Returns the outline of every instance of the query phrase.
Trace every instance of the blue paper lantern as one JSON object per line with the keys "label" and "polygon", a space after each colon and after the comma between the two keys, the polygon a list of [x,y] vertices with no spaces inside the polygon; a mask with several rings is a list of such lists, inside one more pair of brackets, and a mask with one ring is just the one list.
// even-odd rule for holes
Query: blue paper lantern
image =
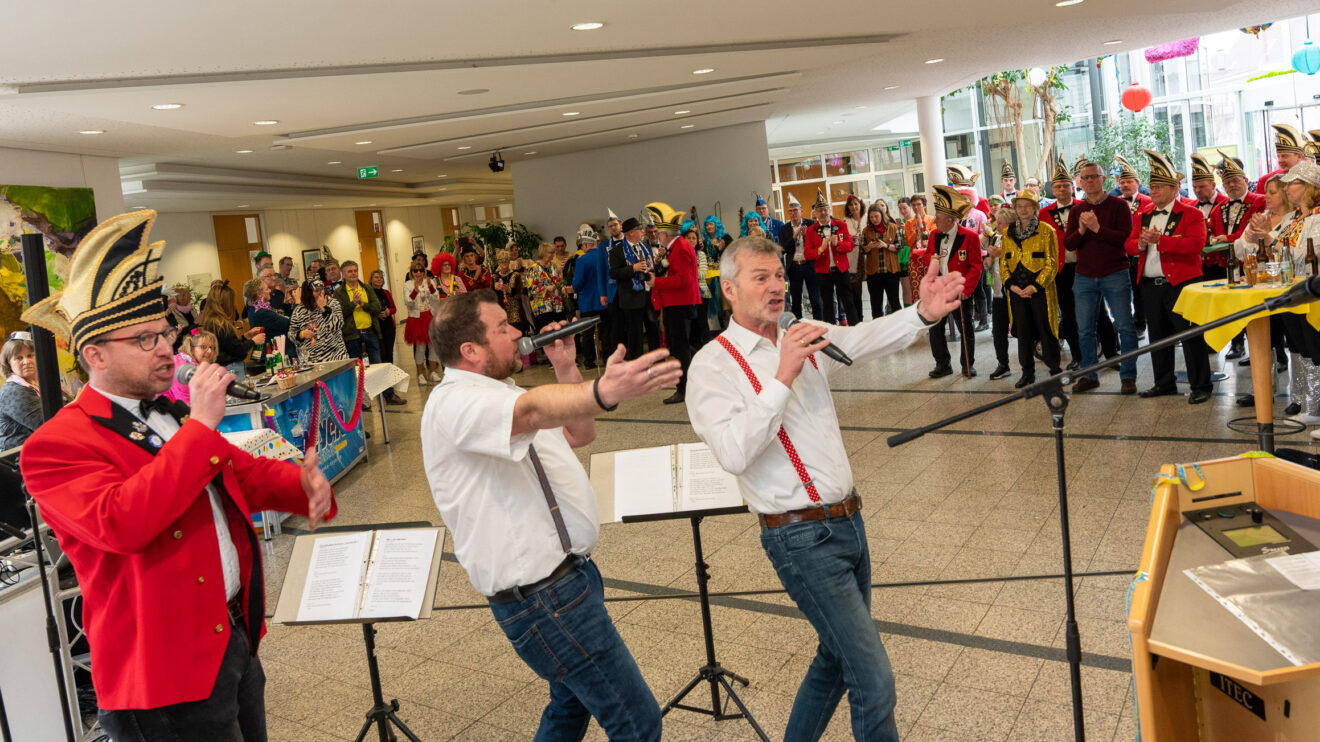
{"label": "blue paper lantern", "polygon": [[1305,44],[1292,55],[1292,67],[1297,71],[1309,75],[1313,75],[1320,71],[1320,47],[1315,46],[1309,39]]}

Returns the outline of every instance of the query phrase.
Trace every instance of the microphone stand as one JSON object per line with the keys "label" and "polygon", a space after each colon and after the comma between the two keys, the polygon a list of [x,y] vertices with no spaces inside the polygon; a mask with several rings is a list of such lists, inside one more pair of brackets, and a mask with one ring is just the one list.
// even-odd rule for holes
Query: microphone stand
{"label": "microphone stand", "polygon": [[[1042,396],[1051,417],[1055,452],[1066,596],[1066,654],[1070,672],[1073,719],[1076,742],[1084,742],[1085,737],[1081,683],[1081,646],[1075,611],[1063,432],[1065,413],[1070,399],[1063,389],[1075,380],[1155,351],[1171,347],[1182,341],[1202,336],[1208,331],[1261,313],[1320,299],[1320,279],[1311,278],[1264,302],[1205,324],[1195,326],[1082,369],[1058,374],[1029,385],[1010,395],[924,426],[893,435],[886,440],[889,447],[896,447],[932,432],[1022,399]],[[1273,445],[1273,435],[1271,426],[1262,432],[1262,439]]]}

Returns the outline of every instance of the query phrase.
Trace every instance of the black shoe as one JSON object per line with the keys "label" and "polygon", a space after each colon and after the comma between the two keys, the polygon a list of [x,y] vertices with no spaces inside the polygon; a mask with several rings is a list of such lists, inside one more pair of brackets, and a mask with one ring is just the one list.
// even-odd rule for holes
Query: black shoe
{"label": "black shoe", "polygon": [[1151,398],[1165,396],[1175,395],[1178,393],[1176,388],[1166,388],[1152,387],[1142,391],[1137,395],[1142,398]]}
{"label": "black shoe", "polygon": [[1209,400],[1213,394],[1208,390],[1193,390],[1189,396],[1188,403],[1194,405],[1203,403]]}
{"label": "black shoe", "polygon": [[401,405],[406,405],[407,401],[401,396],[396,395],[385,400],[385,404],[394,406]]}
{"label": "black shoe", "polygon": [[1076,393],[1086,392],[1098,388],[1099,384],[1098,380],[1086,377],[1075,380],[1071,390]]}
{"label": "black shoe", "polygon": [[1238,407],[1254,407],[1255,404],[1254,395],[1250,394],[1239,396],[1235,403]]}
{"label": "black shoe", "polygon": [[1231,347],[1225,357],[1226,360],[1235,360],[1241,358],[1244,354],[1242,347]]}
{"label": "black shoe", "polygon": [[1000,363],[996,368],[988,377],[992,380],[996,380],[1004,378],[1010,375],[1012,373],[1008,365]]}
{"label": "black shoe", "polygon": [[1080,368],[1080,362],[1077,360],[1073,360],[1066,366],[1066,370],[1073,371],[1071,370],[1076,370]]}
{"label": "black shoe", "polygon": [[1250,366],[1250,357],[1244,358],[1238,361],[1239,367],[1245,367]]}
{"label": "black shoe", "polygon": [[679,392],[676,392],[669,397],[662,400],[663,404],[674,404],[683,403],[685,398],[683,393]]}
{"label": "black shoe", "polygon": [[1294,402],[1285,407],[1283,411],[1285,416],[1289,416],[1298,415],[1301,410],[1300,404]]}
{"label": "black shoe", "polygon": [[983,320],[974,326],[974,331],[978,332],[983,331],[990,329],[989,324]]}
{"label": "black shoe", "polygon": [[963,368],[961,372],[962,375],[967,378],[973,378],[977,376],[977,373],[974,367],[972,368]]}
{"label": "black shoe", "polygon": [[931,378],[939,378],[951,375],[953,372],[951,367],[947,365],[939,365],[927,374]]}
{"label": "black shoe", "polygon": [[1024,376],[1015,383],[1014,388],[1021,389],[1035,382],[1034,376]]}

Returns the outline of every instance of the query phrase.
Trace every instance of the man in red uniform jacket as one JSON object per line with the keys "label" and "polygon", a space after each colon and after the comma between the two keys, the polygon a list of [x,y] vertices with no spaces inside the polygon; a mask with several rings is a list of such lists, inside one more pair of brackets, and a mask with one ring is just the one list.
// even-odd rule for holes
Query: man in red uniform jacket
{"label": "man in red uniform jacket", "polygon": [[[980,235],[958,223],[973,207],[967,198],[950,186],[935,185],[932,194],[935,210],[936,231],[931,233],[927,247],[922,255],[912,257],[925,262],[927,272],[941,274],[960,272],[964,278],[962,304],[948,316],[959,325],[961,338],[960,361],[963,376],[969,378],[977,376],[974,366],[975,336],[971,298],[981,278],[983,268]],[[928,374],[932,379],[952,375],[951,360],[942,322],[930,329],[931,351],[937,366]]]}
{"label": "man in red uniform jacket", "polygon": [[692,345],[695,339],[699,345],[704,339],[691,337],[693,321],[702,305],[697,274],[698,264],[694,247],[680,235],[682,214],[663,202],[654,202],[645,207],[658,228],[660,244],[667,244],[663,259],[668,261],[668,268],[663,271],[664,275],[655,275],[652,282],[652,295],[658,309],[662,310],[662,318],[666,345],[672,356],[680,362],[683,371],[674,394],[663,400],[664,404],[684,403],[688,369],[694,352]]}
{"label": "man in red uniform jacket", "polygon": [[[1219,151],[1221,159],[1217,167],[1226,195],[1211,209],[1208,224],[1208,243],[1213,244],[1228,243],[1228,251],[1233,249],[1232,245],[1242,235],[1253,216],[1265,210],[1265,197],[1263,193],[1251,193],[1248,189],[1249,182],[1243,168],[1242,161]],[[1244,332],[1234,337],[1224,358],[1230,361],[1244,356]],[[1202,275],[1207,278],[1226,277],[1227,250],[1222,253],[1224,268],[1219,273],[1207,271]]]}
{"label": "man in red uniform jacket", "polygon": [[[1150,185],[1152,204],[1133,216],[1132,232],[1125,245],[1128,254],[1139,258],[1139,287],[1152,343],[1188,328],[1189,322],[1172,310],[1185,284],[1202,279],[1201,257],[1206,238],[1206,221],[1199,210],[1182,202],[1178,194],[1182,176],[1163,154],[1146,150],[1151,166]],[[1191,393],[1188,403],[1199,404],[1209,400],[1212,389],[1206,347],[1199,337],[1182,342]],[[1139,396],[1149,398],[1177,393],[1172,347],[1151,353],[1155,382],[1152,387],[1141,392]]]}
{"label": "man in red uniform jacket", "polygon": [[1306,140],[1296,128],[1287,124],[1272,124],[1275,134],[1275,146],[1278,168],[1263,175],[1257,181],[1255,192],[1263,197],[1265,191],[1265,184],[1272,176],[1285,173],[1304,158],[1306,153]]}
{"label": "man in red uniform jacket", "polygon": [[803,258],[814,261],[822,299],[823,319],[828,324],[839,324],[845,315],[849,325],[854,326],[861,322],[851,299],[851,289],[848,271],[849,265],[849,254],[853,248],[853,239],[844,221],[832,217],[829,204],[820,190],[813,206],[813,215],[816,221],[806,229],[803,245]]}
{"label": "man in red uniform jacket", "polygon": [[102,725],[114,740],[200,739],[237,742],[265,739],[264,678],[255,650],[264,629],[264,587],[260,546],[251,525],[252,512],[269,509],[308,515],[311,526],[335,514],[331,488],[310,454],[304,466],[253,457],[227,442],[215,429],[225,414],[225,388],[235,378],[221,366],[202,363],[189,383],[192,407],[157,396],[172,385],[174,329],[166,321],[161,279],[155,274],[164,243],[148,244],[147,234],[156,213],[141,210],[111,218],[88,234],[74,252],[67,289],[32,307],[23,318],[68,337],[91,379],[78,398],[35,432],[24,445],[21,464],[26,483],[73,565],[83,591],[85,621]]}
{"label": "man in red uniform jacket", "polygon": [[[1216,188],[1215,172],[1206,156],[1199,153],[1194,153],[1190,156],[1192,165],[1192,191],[1194,198],[1184,201],[1187,205],[1195,206],[1202,214],[1207,224],[1207,246],[1214,243],[1208,237],[1214,233],[1209,227],[1212,214],[1221,203],[1227,203],[1228,198]],[[1226,277],[1227,251],[1218,251],[1213,253],[1205,253],[1202,257],[1202,274],[1205,279],[1222,278]]]}

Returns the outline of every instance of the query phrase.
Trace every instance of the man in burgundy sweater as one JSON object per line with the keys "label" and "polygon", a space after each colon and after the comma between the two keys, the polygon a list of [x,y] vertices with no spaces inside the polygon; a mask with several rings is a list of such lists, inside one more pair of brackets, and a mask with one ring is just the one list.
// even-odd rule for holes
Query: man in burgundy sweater
{"label": "man in burgundy sweater", "polygon": [[[1074,291],[1082,367],[1096,363],[1097,348],[1096,321],[1103,302],[1112,310],[1122,352],[1132,351],[1138,343],[1132,316],[1132,289],[1125,243],[1132,231],[1132,213],[1125,201],[1107,194],[1104,189],[1104,171],[1098,164],[1088,161],[1080,170],[1078,176],[1085,198],[1071,208],[1064,240],[1065,249],[1077,255]],[[1136,394],[1136,365],[1133,359],[1120,364],[1121,394]],[[1088,391],[1099,387],[1098,379],[1093,375],[1077,379],[1073,387],[1074,392]]]}

